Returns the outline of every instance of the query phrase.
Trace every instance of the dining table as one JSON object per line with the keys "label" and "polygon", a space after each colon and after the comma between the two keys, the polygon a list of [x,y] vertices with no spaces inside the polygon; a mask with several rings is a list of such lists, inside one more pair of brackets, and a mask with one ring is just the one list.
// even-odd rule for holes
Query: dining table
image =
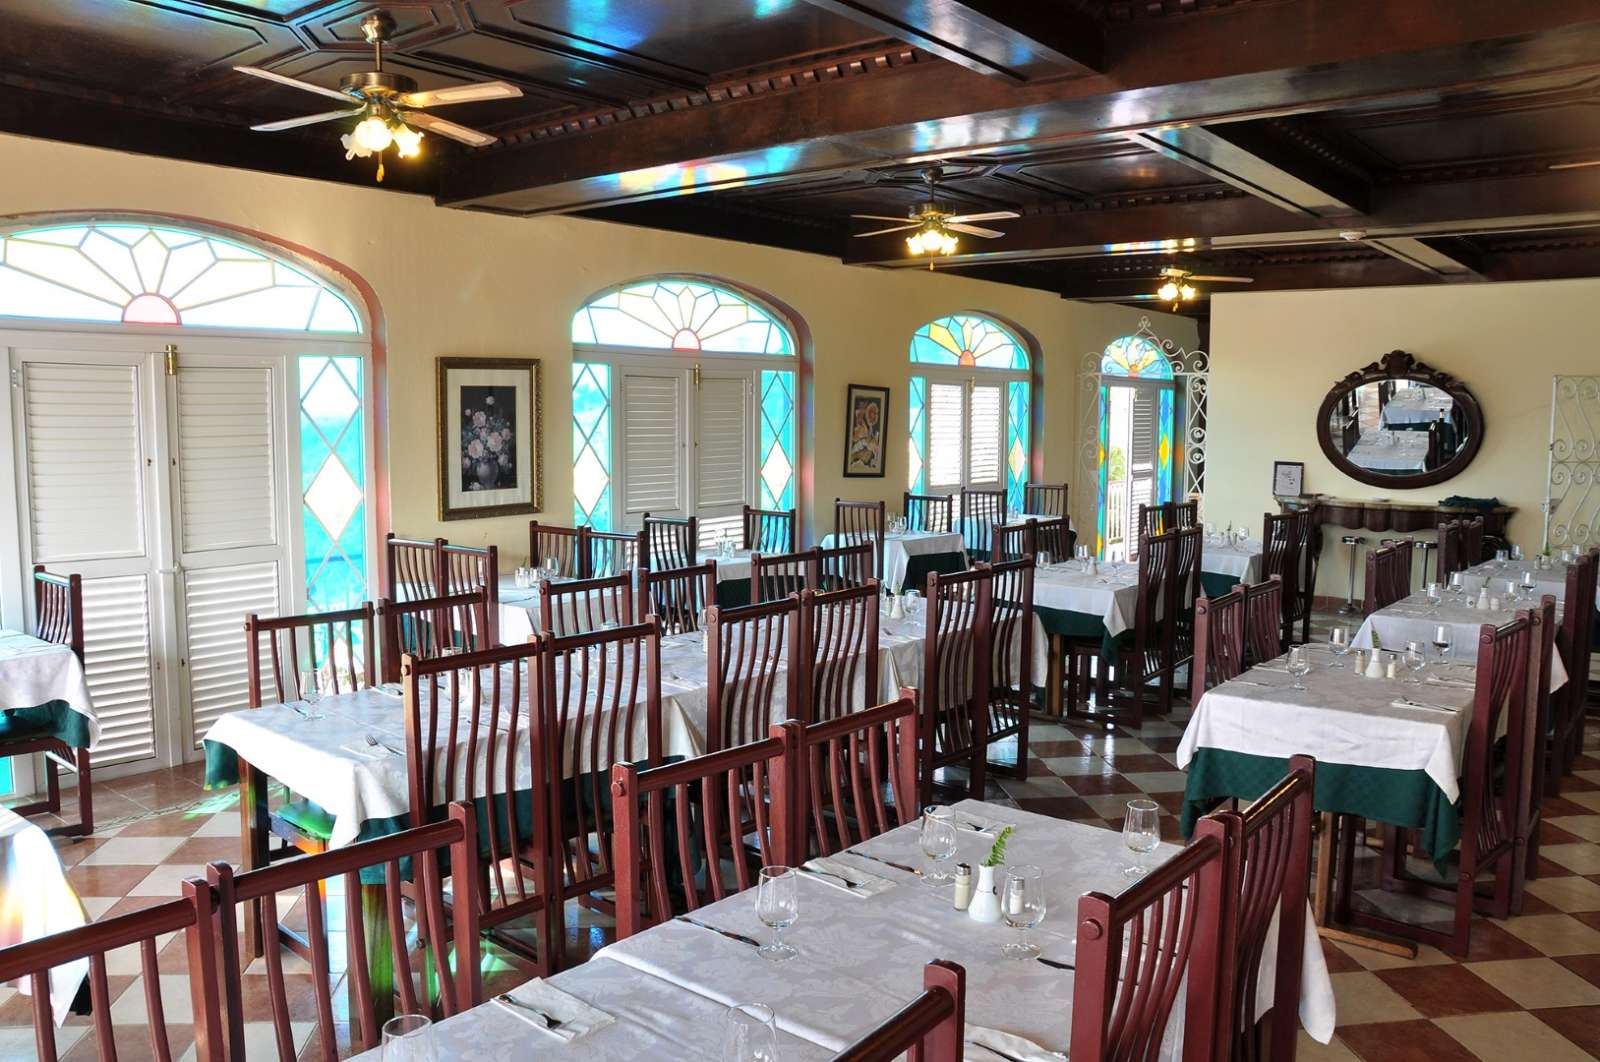
{"label": "dining table", "polygon": [[1043,689],[1045,711],[1054,716],[1062,715],[1067,642],[1094,638],[1100,642],[1100,675],[1105,675],[1108,662],[1113,662],[1134,628],[1138,593],[1138,562],[1072,560],[1036,568],[1033,587],[1034,631],[1032,665],[1034,685]]}
{"label": "dining table", "polygon": [[[949,574],[965,570],[969,563],[961,535],[957,531],[944,532],[906,531],[886,533],[883,537],[883,551],[881,584],[898,592],[908,589],[923,591],[930,573]],[[835,548],[841,541],[836,535],[830,534],[821,539],[820,546],[825,549]]]}
{"label": "dining table", "polygon": [[1209,597],[1218,597],[1231,591],[1235,585],[1242,583],[1251,584],[1261,582],[1262,545],[1259,540],[1237,538],[1219,533],[1216,537],[1207,535],[1201,551],[1201,578],[1202,592]]}
{"label": "dining table", "polygon": [[1444,417],[1448,417],[1454,407],[1454,399],[1447,393],[1432,386],[1400,389],[1387,400],[1380,415],[1380,422],[1384,427],[1412,425],[1427,425]]}
{"label": "dining table", "polygon": [[100,736],[100,727],[83,664],[68,645],[49,642],[15,630],[0,630],[0,739],[53,737],[74,748],[95,749]]}
{"label": "dining table", "polygon": [[[1539,603],[1530,595],[1515,600],[1499,599],[1498,607],[1478,608],[1476,594],[1452,593],[1446,589],[1435,602],[1424,592],[1414,593],[1365,617],[1349,643],[1356,649],[1380,648],[1401,653],[1413,642],[1419,643],[1427,656],[1435,656],[1434,638],[1439,626],[1447,627],[1451,642],[1450,656],[1469,663],[1476,660],[1481,627],[1487,625],[1499,626],[1514,621],[1517,611],[1534,608]],[[1567,671],[1559,650],[1554,650],[1552,660],[1550,686],[1552,693],[1567,682]]]}
{"label": "dining table", "polygon": [[[952,806],[958,844],[951,862],[981,863],[1005,824],[1015,828],[1006,845],[1007,864],[1040,866],[1047,893],[1047,914],[1032,933],[1040,958],[1011,959],[1001,950],[1017,933],[1003,924],[979,923],[952,906],[953,887],[928,885],[915,822],[897,827],[820,863],[814,859],[798,874],[798,918],[783,933],[798,954],[783,963],[768,961],[756,949],[772,932],[757,919],[754,888],[672,918],[603,949],[589,963],[510,993],[564,1023],[573,1017],[582,1031],[562,1045],[554,1033],[524,1024],[520,1041],[513,1008],[490,1001],[428,1031],[443,1056],[497,1059],[549,1054],[565,1058],[718,1057],[723,1017],[733,1005],[759,1003],[773,1010],[783,1060],[828,1058],[895,1013],[922,992],[923,966],[934,958],[960,963],[966,970],[964,1057],[971,1062],[1061,1062],[1070,1042],[1076,955],[1076,903],[1082,892],[1121,893],[1134,879],[1128,872],[1134,857],[1116,831],[1042,816],[1005,805],[965,800]],[[1334,1031],[1336,1008],[1326,961],[1307,918],[1301,965],[1300,1021],[1312,1038],[1326,1044]],[[1277,950],[1275,927],[1261,958],[1255,1012],[1262,1015],[1272,1004]],[[1159,1057],[1180,1058],[1184,1032],[1182,1001],[1175,1005]],[[681,1053],[648,1055],[637,1050],[649,1036]],[[1164,843],[1146,858],[1153,863],[1180,850]],[[619,967],[643,980],[623,982]],[[634,985],[643,995],[633,1000],[625,991]]]}
{"label": "dining table", "polygon": [[1369,470],[1399,472],[1420,472],[1425,470],[1430,436],[1426,432],[1381,430],[1364,434],[1345,456],[1352,464]]}
{"label": "dining table", "polygon": [[[0,949],[82,927],[89,921],[84,907],[67,877],[51,839],[42,828],[0,806]],[[89,959],[83,958],[52,967],[48,975],[51,1012],[57,1026],[65,1021],[89,971]],[[23,996],[31,995],[31,980],[25,977],[12,984]]]}
{"label": "dining table", "polygon": [[[1506,581],[1512,581],[1521,586],[1525,575],[1532,573],[1536,594],[1549,594],[1564,600],[1569,565],[1553,557],[1545,567],[1533,559],[1511,560],[1491,560],[1470,567],[1461,573],[1463,591],[1476,595],[1480,589],[1489,586],[1492,593],[1504,595]],[[1597,588],[1595,606],[1600,611],[1600,588]]]}

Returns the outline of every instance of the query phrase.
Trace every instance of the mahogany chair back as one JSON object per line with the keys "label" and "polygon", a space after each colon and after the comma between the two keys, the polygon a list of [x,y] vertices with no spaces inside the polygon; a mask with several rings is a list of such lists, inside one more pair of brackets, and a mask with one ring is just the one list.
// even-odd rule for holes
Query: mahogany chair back
{"label": "mahogany chair back", "polygon": [[1290,627],[1301,576],[1299,527],[1296,513],[1265,513],[1263,524],[1261,572],[1263,580],[1277,575],[1281,583],[1280,645],[1287,646],[1291,640]]}
{"label": "mahogany chair back", "polygon": [[587,528],[574,528],[529,521],[529,562],[532,567],[542,570],[548,561],[553,560],[559,565],[557,573],[561,578],[574,579],[586,577],[587,552],[586,547]]}
{"label": "mahogany chair back", "polygon": [[647,511],[642,517],[638,564],[644,567],[661,570],[692,567],[698,562],[698,517],[652,517]]}
{"label": "mahogany chair back", "polygon": [[1071,529],[1068,519],[1062,516],[1035,521],[1035,553],[1042,556],[1046,564],[1060,564],[1072,559],[1074,554],[1075,534]]}
{"label": "mahogany chair back", "polygon": [[642,568],[637,574],[635,616],[641,618],[652,615],[659,617],[663,635],[700,631],[703,612],[716,603],[716,561],[709,560],[703,564],[691,567],[656,570]]}
{"label": "mahogany chair back", "polygon": [[374,606],[369,602],[356,609],[279,617],[262,617],[253,613],[245,617],[249,707],[304,699],[306,691],[301,688],[302,673],[309,671],[318,673],[321,693],[341,693],[372,687],[376,681],[376,644],[374,640]]}
{"label": "mahogany chair back", "polygon": [[578,579],[556,582],[541,579],[539,585],[539,630],[541,634],[568,635],[588,632],[610,625],[630,625],[635,622],[634,605],[634,573],[627,572],[608,577]]}
{"label": "mahogany chair back", "polygon": [[978,490],[963,488],[960,493],[960,520],[963,542],[969,556],[981,558],[992,554],[994,528],[1004,522],[1007,510],[1006,494],[1005,490]]}
{"label": "mahogany chair back", "polygon": [[[0,741],[0,759],[42,754],[45,771],[45,798],[23,805],[14,803],[9,807],[16,815],[27,816],[44,813],[59,815],[62,808],[59,778],[62,768],[75,773],[78,779],[79,822],[50,826],[46,832],[52,835],[80,836],[94,831],[92,768],[90,749],[71,746],[52,733],[26,733]],[[85,660],[82,579],[79,574],[61,575],[48,572],[43,565],[35,564],[33,571],[34,610],[34,635],[43,641],[69,647],[82,666]]]}
{"label": "mahogany chair back", "polygon": [[1546,766],[1545,789],[1552,796],[1560,777],[1570,772],[1576,758],[1582,751],[1588,674],[1594,635],[1595,609],[1589,605],[1596,600],[1597,580],[1600,576],[1600,553],[1591,550],[1583,553],[1568,567],[1560,626],[1556,634],[1556,643],[1571,679],[1552,699],[1552,761]]}
{"label": "mahogany chair back", "polygon": [[[189,972],[195,995],[206,999],[195,1007],[196,1057],[203,1062],[245,1062],[247,1049],[241,956],[238,945],[241,914],[259,911],[265,932],[274,932],[280,898],[304,905],[311,955],[317,1058],[329,1062],[338,1059],[336,1022],[349,1022],[350,1056],[379,1048],[381,1035],[373,965],[390,963],[400,1013],[427,1013],[435,1007],[445,1018],[466,1011],[481,1002],[480,957],[474,874],[452,874],[453,910],[447,921],[441,857],[448,855],[450,867],[471,867],[477,855],[476,823],[471,805],[461,801],[443,809],[442,820],[380,838],[238,874],[225,860],[207,866],[208,885],[192,880],[184,889],[198,916],[190,937]],[[266,949],[267,1000],[273,1043],[279,1062],[309,1057],[298,1052],[296,1025],[308,1017],[288,1001],[281,948]],[[343,928],[347,975],[351,981],[351,1013],[335,1012],[329,958],[337,931],[330,933],[325,919],[327,882],[341,879],[345,892]],[[371,876],[381,873],[387,902],[383,915],[393,946],[389,955],[369,958],[360,896],[364,868]],[[408,861],[415,879],[416,937],[422,946],[420,959],[413,960],[402,902],[403,860]],[[417,983],[437,988],[433,998],[418,992]]]}
{"label": "mahogany chair back", "polygon": [[611,851],[616,869],[616,936],[619,941],[681,912],[692,911],[755,885],[760,866],[795,866],[792,834],[796,730],[775,727],[773,737],[676,763],[641,770],[636,763],[619,761],[611,769],[611,813],[617,825]]}
{"label": "mahogany chair back", "polygon": [[707,656],[710,682],[708,690],[707,751],[714,751],[763,739],[774,722],[799,709],[799,668],[790,664],[801,660],[799,637],[799,597],[794,595],[782,600],[731,608],[711,607],[706,612]]}
{"label": "mahogany chair back", "polygon": [[1173,644],[1170,666],[1175,670],[1184,666],[1194,658],[1195,648],[1194,614],[1195,604],[1202,592],[1201,579],[1203,544],[1203,532],[1199,527],[1178,525],[1170,532],[1175,536],[1172,581],[1172,612]]}
{"label": "mahogany chair back", "polygon": [[1069,483],[1053,484],[1029,482],[1024,485],[1022,511],[1033,516],[1065,518],[1068,514]]}
{"label": "mahogany chair back", "polygon": [[78,574],[62,575],[51,573],[41,563],[33,566],[34,619],[34,636],[48,643],[68,646],[82,664],[84,658],[84,616],[82,590],[82,576]]}
{"label": "mahogany chair back", "polygon": [[644,556],[643,532],[630,533],[597,531],[586,528],[586,567],[583,573],[585,578],[596,578],[613,576],[630,572],[641,564],[640,558]]}
{"label": "mahogany chair back", "polygon": [[1511,910],[1521,913],[1528,872],[1537,866],[1539,824],[1542,818],[1542,799],[1548,773],[1552,766],[1558,699],[1551,694],[1550,687],[1557,628],[1555,596],[1546,594],[1539,605],[1527,611],[1532,630],[1529,639],[1530,658],[1526,668],[1526,712],[1529,735],[1524,747],[1526,763],[1522,766],[1530,781],[1520,790],[1524,798],[1516,812],[1517,846],[1528,853],[1527,859],[1513,859]]}
{"label": "mahogany chair back", "polygon": [[1019,778],[1027,776],[1029,721],[1033,710],[1034,588],[1036,565],[1031,553],[1020,558],[991,565],[992,583],[987,617],[981,621],[990,629],[991,683],[985,727],[986,744],[990,745],[1015,737],[1017,754],[1012,769]]}
{"label": "mahogany chair back", "polygon": [[1171,527],[1177,529],[1195,528],[1199,526],[1198,509],[1198,500],[1168,503],[1171,520]]}
{"label": "mahogany chair back", "polygon": [[489,645],[496,644],[499,615],[499,574],[497,546],[475,547],[456,545],[440,540],[439,548],[442,594],[448,596],[482,591],[486,592],[486,628],[457,628],[459,633],[476,635],[480,630],[484,632]]}
{"label": "mahogany chair back", "polygon": [[876,580],[868,580],[866,584],[829,591],[803,590],[799,595],[799,666],[803,673],[798,710],[789,712],[791,717],[810,724],[851,714],[873,703],[880,694],[879,611],[880,590]]}
{"label": "mahogany chair back", "polygon": [[562,780],[551,787],[550,831],[557,865],[558,894],[564,901],[613,886],[612,804],[608,794],[611,765],[628,761],[647,768],[661,763],[660,623],[652,617],[634,625],[545,640],[542,678],[537,689],[539,727],[545,735],[547,777]]}
{"label": "mahogany chair back", "polygon": [[929,574],[922,667],[918,691],[922,760],[919,776],[919,804],[931,804],[935,771],[950,764],[970,767],[969,792],[980,798],[984,790],[986,752],[987,692],[992,689],[990,627],[983,619],[992,615],[993,572],[985,566],[954,574]]}
{"label": "mahogany chair back", "polygon": [[1214,686],[1238,676],[1245,668],[1245,610],[1244,587],[1236,586],[1234,590],[1214,598],[1201,596],[1196,603],[1194,622],[1194,655],[1191,670],[1191,700],[1196,704],[1206,691]]}
{"label": "mahogany chair back", "polygon": [[742,512],[742,543],[745,550],[768,553],[779,553],[792,552],[798,549],[798,525],[795,510],[763,510],[744,505]]}
{"label": "mahogany chair back", "polygon": [[1164,711],[1170,707],[1173,678],[1174,623],[1164,621],[1175,613],[1178,548],[1181,535],[1190,533],[1175,530],[1153,535],[1141,540],[1138,561],[1138,578],[1133,642],[1130,649],[1123,651],[1119,673],[1126,707],[1117,711],[1116,716],[1138,726],[1142,720],[1151,681],[1158,682],[1158,707]]}
{"label": "mahogany chair back", "polygon": [[1462,552],[1466,567],[1477,565],[1485,559],[1484,553],[1485,522],[1481,515],[1460,521],[1463,530],[1462,545]]}
{"label": "mahogany chair back", "polygon": [[1274,659],[1283,652],[1281,627],[1283,583],[1280,576],[1274,574],[1259,583],[1239,586],[1243,596],[1244,664],[1250,666]]}
{"label": "mahogany chair back", "polygon": [[386,588],[391,600],[405,602],[439,596],[440,587],[444,585],[441,571],[439,551],[444,539],[422,540],[401,538],[389,531],[385,537],[385,558]]}
{"label": "mahogany chair back", "polygon": [[1423,468],[1427,471],[1431,471],[1439,467],[1443,458],[1443,445],[1442,424],[1439,420],[1428,424],[1426,428],[1427,442]]}
{"label": "mahogany chair back", "polygon": [[1037,522],[1030,520],[1014,524],[998,524],[994,526],[991,541],[990,559],[996,563],[1026,558],[1033,559],[1037,551]]}
{"label": "mahogany chair back", "polygon": [[916,701],[906,690],[899,700],[817,723],[805,724],[793,719],[780,725],[798,730],[796,745],[801,766],[798,771],[794,826],[799,859],[833,854],[916,819],[921,814],[917,796],[917,730]]}
{"label": "mahogany chair back", "polygon": [[751,554],[750,596],[753,603],[777,600],[803,590],[817,589],[820,578],[820,563],[817,548],[804,551],[766,554],[759,552]]}
{"label": "mahogany chair back", "polygon": [[[1286,644],[1295,641],[1294,628],[1297,624],[1301,627],[1299,642],[1310,641],[1310,625],[1313,608],[1319,554],[1313,510],[1303,509],[1290,514],[1292,518],[1290,525],[1294,554],[1294,594],[1285,597],[1285,626],[1284,639]],[[1408,565],[1403,574],[1409,579],[1409,553],[1407,553]]]}
{"label": "mahogany chair back", "polygon": [[1368,552],[1366,564],[1366,581],[1364,591],[1364,614],[1368,615],[1398,602],[1409,595],[1412,544],[1408,539]]}
{"label": "mahogany chair back", "polygon": [[[1221,811],[1203,818],[1196,828],[1196,837],[1213,837],[1224,846],[1224,890],[1216,1058],[1247,1060],[1263,1057],[1259,1038],[1265,1033],[1267,1058],[1293,1058],[1298,1028],[1313,812],[1314,761],[1306,756],[1291,757],[1287,776],[1241,812]],[[1272,1006],[1266,1029],[1258,1029],[1257,998],[1264,953],[1275,919],[1277,927]]]}
{"label": "mahogany chair back", "polygon": [[854,545],[818,549],[818,591],[829,591],[880,582],[880,576],[874,573],[874,557],[871,544],[861,543]]}
{"label": "mahogany chair back", "polygon": [[863,579],[867,577],[882,579],[885,529],[885,502],[848,502],[836,497],[833,546],[838,547],[867,544],[872,548],[871,566],[863,575]]}
{"label": "mahogany chair back", "polygon": [[420,599],[399,603],[384,599],[379,602],[377,613],[382,644],[381,673],[384,682],[399,682],[401,657],[405,654],[424,659],[440,656],[442,650],[454,648],[469,652],[485,648],[491,644],[488,634],[488,589],[484,588],[476,591],[443,597]]}
{"label": "mahogany chair back", "polygon": [[1224,848],[1216,837],[1198,837],[1185,848],[1114,898],[1101,892],[1087,892],[1078,900],[1076,970],[1071,1017],[1070,1057],[1108,1062],[1157,1062],[1181,987],[1184,983],[1183,1062],[1212,1062],[1219,1017],[1222,930],[1224,906]]}
{"label": "mahogany chair back", "polygon": [[1175,517],[1173,511],[1173,502],[1152,504],[1141,503],[1138,508],[1137,520],[1138,538],[1140,542],[1148,537],[1164,533],[1175,525]]}
{"label": "mahogany chair back", "polygon": [[[197,909],[210,918],[210,891],[203,882],[193,878],[184,884],[185,893],[197,889],[199,902],[188,896],[0,949],[0,983],[26,982],[31,998],[17,997],[14,1007],[32,1010],[35,1058],[41,1062],[58,1062],[57,1024],[53,1013],[50,973],[54,967],[86,962],[93,1027],[81,1037],[95,1045],[95,1058],[116,1059],[118,1048],[111,1011],[113,1002],[129,1011],[118,1025],[136,1038],[138,1026],[143,1024],[151,1058],[169,1060],[182,1054],[182,1044],[174,1053],[160,986],[157,940],[162,936],[187,931],[190,962],[195,963],[197,947],[213,947],[209,924],[197,935]],[[107,954],[122,948],[134,949],[142,976],[144,1007],[142,1015],[137,1012],[137,996],[128,991],[121,1000],[112,996]],[[193,1014],[206,1013],[206,992],[214,992],[214,983],[191,978]],[[123,1051],[131,1053],[140,1046],[129,1038],[120,1043]],[[81,1044],[74,1057],[90,1057]]]}
{"label": "mahogany chair back", "polygon": [[833,1056],[832,1062],[888,1062],[905,1057],[921,1062],[961,1062],[964,1056],[965,970],[960,965],[944,960],[932,960],[924,968],[924,991],[893,1015]]}
{"label": "mahogany chair back", "polygon": [[1469,565],[1465,558],[1465,529],[1460,521],[1446,521],[1438,526],[1438,553],[1436,573],[1436,580],[1444,584],[1448,584],[1450,575],[1456,572],[1465,570]]}
{"label": "mahogany chair back", "polygon": [[949,495],[929,495],[904,492],[903,511],[908,531],[934,533],[948,533],[954,525],[954,498]]}

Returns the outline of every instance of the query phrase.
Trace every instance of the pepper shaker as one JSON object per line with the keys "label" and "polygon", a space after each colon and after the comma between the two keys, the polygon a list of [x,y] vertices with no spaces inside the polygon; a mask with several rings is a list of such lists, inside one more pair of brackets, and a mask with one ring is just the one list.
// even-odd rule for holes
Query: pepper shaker
{"label": "pepper shaker", "polygon": [[953,902],[954,910],[965,911],[970,905],[973,893],[973,884],[972,869],[969,863],[961,863],[956,867],[954,881]]}

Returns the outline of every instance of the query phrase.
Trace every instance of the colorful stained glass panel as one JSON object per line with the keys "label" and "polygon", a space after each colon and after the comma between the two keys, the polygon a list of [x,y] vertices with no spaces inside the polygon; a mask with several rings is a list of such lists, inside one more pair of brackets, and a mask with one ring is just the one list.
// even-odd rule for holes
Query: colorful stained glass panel
{"label": "colorful stained glass panel", "polygon": [[795,460],[794,401],[795,376],[794,372],[763,370],[760,374],[760,395],[759,472],[758,476],[760,508],[789,510],[795,507],[794,474],[796,464]]}
{"label": "colorful stained glass panel", "polygon": [[1029,366],[1027,354],[1013,335],[991,319],[979,316],[958,314],[932,321],[917,330],[911,341],[910,360],[917,364],[951,365],[1014,370],[1026,370]]}
{"label": "colorful stained glass panel", "polygon": [[923,493],[926,489],[926,419],[927,379],[921,376],[912,376],[910,380],[908,405],[909,419],[908,488],[914,493]]}
{"label": "colorful stained glass panel", "polygon": [[574,343],[616,347],[740,354],[793,355],[795,351],[789,329],[761,307],[730,290],[703,282],[665,278],[632,285],[604,294],[583,307],[573,318],[572,339]]}
{"label": "colorful stained glass panel", "polygon": [[364,361],[358,356],[302,355],[299,359],[299,419],[301,451],[302,525],[305,556],[305,580],[308,609],[314,612],[334,611],[357,606],[367,598],[367,534],[364,484],[365,464],[362,394]]}
{"label": "colorful stained glass panel", "polygon": [[1006,479],[1008,509],[1018,512],[1023,511],[1024,487],[1028,479],[1029,467],[1030,411],[1030,384],[1026,381],[1012,381],[1007,384]]}
{"label": "colorful stained glass panel", "polygon": [[611,530],[612,509],[611,440],[612,417],[611,396],[612,368],[606,363],[574,362],[573,370],[574,521],[577,526],[587,525],[599,530]]}
{"label": "colorful stained glass panel", "polygon": [[1104,348],[1101,367],[1101,374],[1149,379],[1168,380],[1174,378],[1171,364],[1157,344],[1142,336],[1130,335],[1115,340]]}

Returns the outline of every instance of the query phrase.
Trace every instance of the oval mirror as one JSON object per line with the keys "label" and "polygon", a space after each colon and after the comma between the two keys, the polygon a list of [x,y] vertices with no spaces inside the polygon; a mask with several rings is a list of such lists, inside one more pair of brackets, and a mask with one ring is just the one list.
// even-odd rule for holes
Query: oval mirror
{"label": "oval mirror", "polygon": [[1429,368],[1408,353],[1398,350],[1335,383],[1320,407],[1317,424],[1318,437],[1325,455],[1342,471],[1365,484],[1399,488],[1422,487],[1446,481],[1464,470],[1480,448],[1485,428],[1481,411],[1473,395],[1453,377]]}

